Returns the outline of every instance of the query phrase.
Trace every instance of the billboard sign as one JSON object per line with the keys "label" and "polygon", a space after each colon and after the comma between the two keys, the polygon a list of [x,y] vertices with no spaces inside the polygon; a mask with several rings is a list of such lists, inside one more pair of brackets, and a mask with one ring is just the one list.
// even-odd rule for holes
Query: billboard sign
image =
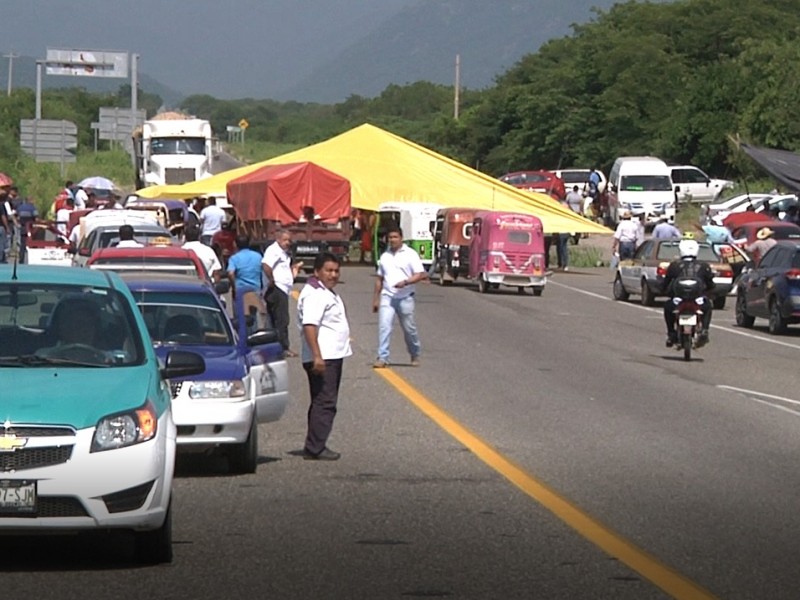
{"label": "billboard sign", "polygon": [[46,74],[53,75],[128,78],[128,72],[129,56],[127,52],[68,49],[54,49],[48,48],[45,62]]}

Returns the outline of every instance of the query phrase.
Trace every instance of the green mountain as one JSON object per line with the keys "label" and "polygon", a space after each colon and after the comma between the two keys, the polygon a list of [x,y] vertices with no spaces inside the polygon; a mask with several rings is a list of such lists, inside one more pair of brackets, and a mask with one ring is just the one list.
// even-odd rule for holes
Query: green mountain
{"label": "green mountain", "polygon": [[338,102],[353,94],[369,97],[376,96],[391,83],[402,85],[422,80],[449,85],[454,85],[456,55],[460,55],[460,81],[462,86],[471,89],[479,89],[492,85],[497,76],[511,67],[524,56],[534,52],[546,41],[571,35],[573,23],[586,23],[594,19],[593,7],[608,9],[616,0],[497,0],[489,3],[484,0],[440,0],[419,2],[405,9],[313,71],[312,75],[282,94],[281,98],[303,101]]}

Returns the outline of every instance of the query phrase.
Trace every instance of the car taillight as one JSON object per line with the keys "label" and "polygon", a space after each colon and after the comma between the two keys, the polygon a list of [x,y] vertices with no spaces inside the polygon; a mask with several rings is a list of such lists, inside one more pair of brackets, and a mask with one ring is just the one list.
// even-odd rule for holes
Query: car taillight
{"label": "car taillight", "polygon": [[793,269],[788,270],[785,275],[787,279],[792,280],[800,280],[800,269],[793,268]]}
{"label": "car taillight", "polygon": [[657,276],[661,276],[662,277],[666,275],[668,267],[669,267],[669,263],[668,263],[663,262],[658,265],[657,270]]}
{"label": "car taillight", "polygon": [[728,277],[732,278],[733,276],[733,271],[730,269],[724,269],[722,270],[717,272],[717,275],[721,277],[730,278]]}

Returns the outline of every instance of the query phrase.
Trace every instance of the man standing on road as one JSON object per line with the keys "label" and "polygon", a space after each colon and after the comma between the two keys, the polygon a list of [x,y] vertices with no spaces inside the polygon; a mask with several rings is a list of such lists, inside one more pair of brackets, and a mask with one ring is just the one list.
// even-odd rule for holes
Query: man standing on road
{"label": "man standing on road", "polygon": [[262,269],[268,280],[267,287],[264,297],[273,327],[277,330],[279,341],[283,348],[285,357],[297,357],[296,353],[291,350],[288,331],[289,323],[289,298],[296,276],[303,264],[302,262],[292,263],[289,251],[291,244],[291,233],[286,230],[279,230],[276,234],[276,240],[267,248],[261,261]]}
{"label": "man standing on road", "polygon": [[391,225],[387,230],[387,250],[381,255],[378,266],[373,298],[373,312],[378,312],[379,328],[379,341],[378,356],[373,368],[385,368],[389,366],[390,344],[394,317],[396,313],[404,334],[405,343],[411,359],[411,366],[418,366],[421,349],[415,318],[415,283],[427,279],[428,275],[417,252],[404,244],[402,231],[398,225]]}
{"label": "man standing on road", "polygon": [[632,259],[637,246],[641,241],[641,235],[640,222],[638,219],[634,221],[629,210],[625,210],[621,216],[621,220],[617,227],[613,237],[612,248],[612,254],[618,254],[620,260]]}
{"label": "man standing on road", "polygon": [[314,260],[314,274],[302,289],[298,299],[298,323],[301,329],[303,367],[307,374],[311,399],[308,415],[308,425],[303,457],[307,460],[337,460],[341,455],[327,448],[327,442],[337,410],[338,396],[342,373],[343,359],[352,355],[349,326],[343,301],[334,290],[340,278],[340,261],[334,254],[320,253]]}
{"label": "man standing on road", "polygon": [[246,235],[238,235],[235,240],[237,251],[229,258],[227,268],[228,277],[231,282],[233,296],[250,292],[260,293],[262,285],[261,270],[261,254],[250,248],[250,238]]}
{"label": "man standing on road", "polygon": [[565,200],[570,209],[579,214],[584,215],[583,203],[584,205],[584,199],[583,195],[579,190],[579,185],[574,185],[572,189],[567,194]]}
{"label": "man standing on road", "polygon": [[226,215],[224,210],[220,207],[216,205],[216,198],[210,197],[207,204],[200,213],[200,217],[202,226],[201,237],[201,242],[208,246],[212,246],[212,239],[214,234],[222,229],[222,225],[225,223]]}
{"label": "man standing on road", "polygon": [[199,241],[200,233],[199,226],[188,226],[185,232],[185,242],[182,247],[195,253],[205,266],[207,272],[215,283],[221,281],[222,271],[222,267],[216,253],[213,249]]}
{"label": "man standing on road", "polygon": [[654,227],[652,235],[653,239],[681,239],[681,233],[679,229],[672,224],[667,216],[661,216],[657,225]]}

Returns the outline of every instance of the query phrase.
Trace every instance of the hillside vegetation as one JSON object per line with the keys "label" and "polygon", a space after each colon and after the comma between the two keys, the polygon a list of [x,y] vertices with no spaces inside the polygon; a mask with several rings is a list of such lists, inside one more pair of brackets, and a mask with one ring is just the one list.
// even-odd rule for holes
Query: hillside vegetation
{"label": "hillside vegetation", "polygon": [[[596,165],[607,170],[617,155],[654,154],[672,162],[696,164],[716,176],[749,180],[758,173],[729,140],[735,135],[752,143],[791,150],[800,150],[800,90],[795,83],[800,79],[800,15],[796,0],[773,0],[767,4],[740,0],[684,0],[660,4],[628,2],[598,13],[591,23],[574,27],[571,35],[551,41],[498,77],[495,85],[485,90],[462,92],[459,119],[454,119],[453,87],[425,82],[389,86],[374,99],[354,95],[334,105],[249,99],[221,101],[210,96],[191,96],[183,101],[181,109],[209,120],[217,133],[245,118],[249,121],[245,148],[232,148],[235,154],[257,160],[323,140],[368,121],[495,176],[516,169]],[[74,120],[81,130],[80,159],[68,170],[73,179],[85,171],[92,149],[90,122],[96,120],[98,106],[125,106],[126,89],[115,95],[98,95],[79,90],[46,91],[44,117]],[[18,119],[33,117],[33,91],[17,89],[10,98],[0,97],[0,170],[15,174],[31,193],[38,192],[37,169],[28,168],[18,146]],[[151,94],[141,103],[152,115],[159,99]]]}

